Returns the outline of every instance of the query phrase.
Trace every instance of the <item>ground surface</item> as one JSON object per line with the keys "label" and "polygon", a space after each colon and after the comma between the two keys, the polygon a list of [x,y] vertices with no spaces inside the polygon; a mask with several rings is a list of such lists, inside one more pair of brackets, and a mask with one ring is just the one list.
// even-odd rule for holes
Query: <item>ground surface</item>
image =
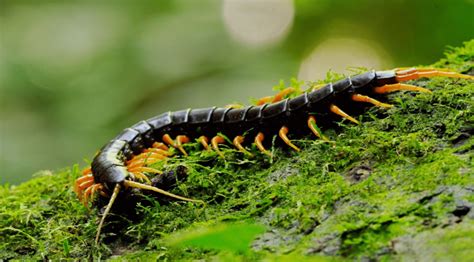
{"label": "ground surface", "polygon": [[[474,217],[474,95],[474,81],[436,78],[419,80],[415,84],[431,89],[433,94],[398,93],[389,96],[388,101],[396,106],[388,110],[373,108],[359,118],[364,124],[357,126],[344,121],[336,128],[323,131],[336,145],[308,138],[297,142],[304,150],[298,153],[276,149],[273,160],[263,157],[245,158],[230,150],[226,150],[226,161],[217,158],[215,154],[196,151],[186,160],[174,159],[161,168],[185,173],[187,178],[171,191],[205,201],[206,206],[145,197],[137,208],[126,215],[109,217],[99,245],[93,244],[99,217],[96,209],[88,210],[78,202],[72,188],[73,181],[81,174],[77,166],[56,172],[42,171],[29,181],[19,186],[0,186],[0,259],[30,259],[88,258],[184,260],[195,259],[249,260],[264,259],[279,259],[338,260],[348,258],[384,260],[388,259],[473,261],[474,255]],[[474,41],[470,41],[463,47],[452,50],[434,66],[450,68],[456,71],[473,74],[474,60]],[[193,152],[192,143],[187,149]]]}

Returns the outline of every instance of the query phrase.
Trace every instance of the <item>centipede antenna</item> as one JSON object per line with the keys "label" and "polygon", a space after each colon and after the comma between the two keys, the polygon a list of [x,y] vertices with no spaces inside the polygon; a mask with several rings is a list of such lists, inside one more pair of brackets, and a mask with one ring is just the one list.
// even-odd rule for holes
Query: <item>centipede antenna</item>
{"label": "centipede antenna", "polygon": [[205,150],[209,151],[212,149],[209,146],[208,141],[209,143],[209,139],[205,136],[200,136],[198,139],[198,141],[202,144],[205,149]]}
{"label": "centipede antenna", "polygon": [[98,243],[100,236],[101,230],[102,228],[106,217],[109,213],[113,204],[119,193],[121,188],[120,184],[116,184],[115,189],[114,187],[113,193],[109,201],[103,214],[98,227],[96,236],[95,240],[95,244],[98,245]]}
{"label": "centipede antenna", "polygon": [[331,104],[330,107],[330,111],[356,124],[361,124],[357,120],[350,116],[346,113],[340,109],[340,108],[333,104]]}
{"label": "centipede antenna", "polygon": [[264,134],[261,132],[259,132],[255,138],[255,143],[258,149],[263,153],[269,156],[270,157],[272,157],[272,154],[268,151],[265,148],[262,143],[262,142],[264,139]]}
{"label": "centipede antenna", "polygon": [[211,144],[213,149],[217,152],[220,157],[224,158],[224,155],[220,150],[218,146],[220,144],[225,142],[224,138],[220,136],[214,136],[211,140]]}
{"label": "centipede antenna", "polygon": [[200,200],[196,200],[177,195],[174,194],[161,189],[156,187],[128,180],[123,181],[124,185],[129,187],[142,189],[152,191],[173,198],[180,200],[191,202],[200,203],[204,203],[204,202]]}
{"label": "centipede antenna", "polygon": [[322,135],[318,128],[317,127],[316,122],[316,118],[313,116],[309,116],[308,121],[307,119],[307,124],[311,131],[319,138],[327,142],[329,142],[329,140],[326,136]]}
{"label": "centipede antenna", "polygon": [[378,94],[383,94],[398,91],[403,91],[401,90],[407,91],[411,91],[422,92],[431,93],[431,91],[430,90],[425,88],[407,84],[398,83],[396,84],[388,84],[380,87],[376,87],[374,88],[374,92]]}
{"label": "centipede antenna", "polygon": [[233,139],[233,143],[236,148],[241,152],[245,154],[249,154],[247,155],[252,156],[254,155],[251,153],[243,147],[242,143],[244,142],[244,137],[242,136],[237,136]]}
{"label": "centipede antenna", "polygon": [[295,150],[299,152],[300,150],[300,148],[299,148],[291,142],[291,141],[287,136],[288,131],[289,131],[287,127],[283,125],[279,131],[279,137],[289,146]]}
{"label": "centipede antenna", "polygon": [[354,101],[359,102],[363,102],[370,103],[374,105],[380,107],[382,107],[389,108],[394,106],[386,103],[384,103],[370,97],[358,94],[353,94],[351,98]]}

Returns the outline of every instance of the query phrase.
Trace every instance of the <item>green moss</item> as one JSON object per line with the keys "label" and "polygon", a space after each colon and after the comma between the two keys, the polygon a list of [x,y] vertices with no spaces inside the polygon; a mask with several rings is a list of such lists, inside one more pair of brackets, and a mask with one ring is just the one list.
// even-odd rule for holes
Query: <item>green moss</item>
{"label": "green moss", "polygon": [[[469,247],[474,245],[473,223],[474,193],[474,139],[472,135],[474,123],[473,81],[458,79],[435,78],[430,80],[420,79],[414,84],[431,89],[433,94],[416,94],[404,92],[389,95],[388,100],[396,106],[388,110],[373,108],[359,118],[363,125],[353,125],[343,120],[335,129],[322,129],[335,144],[309,138],[295,141],[303,150],[299,153],[274,149],[274,158],[270,159],[260,154],[250,157],[244,156],[229,147],[223,149],[227,159],[221,159],[213,152],[199,152],[197,143],[186,144],[187,151],[193,153],[187,158],[174,158],[156,168],[175,171],[178,166],[186,166],[187,179],[176,187],[172,192],[205,201],[206,205],[177,202],[165,203],[148,196],[137,208],[138,219],[110,215],[99,246],[95,246],[93,242],[99,216],[96,209],[88,210],[77,201],[71,186],[80,173],[76,167],[60,172],[41,172],[34,179],[18,186],[3,185],[0,189],[0,259],[19,258],[43,259],[109,257],[119,260],[128,259],[189,260],[193,259],[252,260],[262,259],[279,260],[305,259],[318,261],[337,260],[342,258],[413,259],[424,257],[448,259],[460,254],[467,260],[474,256]],[[474,57],[474,41],[469,41],[464,47],[454,49],[435,65],[463,72],[472,72]],[[223,240],[213,246],[211,239],[236,239],[246,228],[220,230],[215,225],[231,225],[237,222],[245,222],[251,228],[264,226],[266,232],[238,244]],[[193,229],[198,231],[206,229],[207,235],[193,239]],[[181,241],[183,245],[174,245],[177,236],[192,241]],[[328,79],[341,77],[331,73]]]}

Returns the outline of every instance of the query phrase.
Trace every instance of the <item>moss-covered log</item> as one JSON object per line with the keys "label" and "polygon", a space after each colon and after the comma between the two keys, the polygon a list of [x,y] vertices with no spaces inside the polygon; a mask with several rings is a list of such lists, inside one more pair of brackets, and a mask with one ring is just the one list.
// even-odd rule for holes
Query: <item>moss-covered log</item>
{"label": "moss-covered log", "polygon": [[[172,160],[159,168],[175,170],[180,166],[185,166],[186,180],[178,183],[172,192],[205,201],[207,206],[143,197],[136,209],[124,216],[109,216],[100,245],[93,244],[99,216],[96,209],[87,209],[78,202],[72,188],[73,182],[80,174],[77,166],[60,172],[42,171],[29,181],[17,186],[4,185],[0,189],[0,259],[22,258],[43,259],[73,258],[162,259],[257,259],[270,258],[337,260],[344,258],[454,260],[474,260],[474,116],[474,82],[467,80],[436,78],[417,80],[415,84],[431,89],[433,94],[402,92],[390,95],[387,99],[396,106],[390,109],[372,108],[361,117],[362,126],[343,122],[333,129],[324,132],[337,143],[333,144],[307,138],[297,142],[304,150],[299,153],[277,149],[272,160],[262,157],[244,158],[230,149],[225,151],[227,158],[224,162],[213,153],[196,151],[189,158]],[[474,41],[469,41],[464,47],[452,49],[446,57],[433,65],[473,75],[474,59]],[[189,152],[196,145],[189,144]]]}

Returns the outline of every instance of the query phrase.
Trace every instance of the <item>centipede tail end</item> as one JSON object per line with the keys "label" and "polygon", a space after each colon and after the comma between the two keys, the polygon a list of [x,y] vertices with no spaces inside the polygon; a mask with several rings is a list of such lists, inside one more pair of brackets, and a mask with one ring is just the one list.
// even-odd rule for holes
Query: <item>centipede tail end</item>
{"label": "centipede tail end", "polygon": [[454,78],[469,79],[474,80],[474,76],[472,76],[450,71],[446,69],[438,69],[430,68],[422,69],[412,68],[407,69],[396,70],[396,78],[398,82],[403,82],[411,80],[414,80],[425,77],[427,78],[436,77],[443,77]]}

